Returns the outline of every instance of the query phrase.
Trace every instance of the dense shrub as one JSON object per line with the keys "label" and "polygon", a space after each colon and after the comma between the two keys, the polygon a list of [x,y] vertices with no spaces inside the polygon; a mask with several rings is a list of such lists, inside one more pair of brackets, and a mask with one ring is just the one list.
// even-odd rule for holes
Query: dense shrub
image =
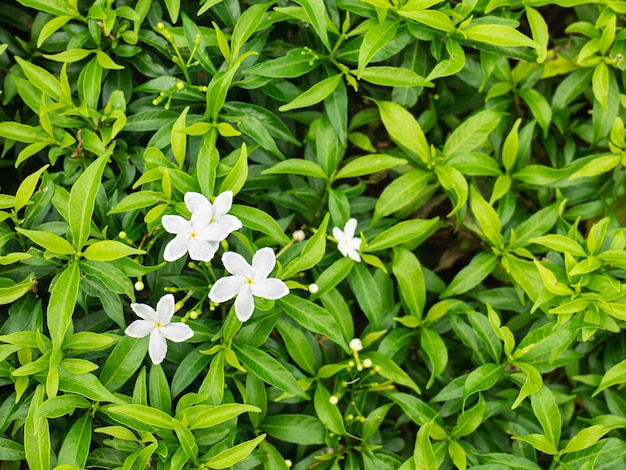
{"label": "dense shrub", "polygon": [[625,106],[626,3],[619,0],[298,0],[294,1],[20,0],[3,4],[0,16],[0,193],[0,469],[152,468],[381,469],[598,469],[626,467],[625,351],[626,291]]}

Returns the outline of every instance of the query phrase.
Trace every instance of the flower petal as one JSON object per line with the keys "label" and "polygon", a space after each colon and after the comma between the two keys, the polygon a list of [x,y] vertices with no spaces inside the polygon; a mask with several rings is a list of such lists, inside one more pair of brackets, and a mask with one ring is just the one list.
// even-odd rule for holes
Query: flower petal
{"label": "flower petal", "polygon": [[229,273],[247,278],[253,278],[253,269],[242,256],[237,253],[233,252],[227,252],[222,255],[222,262],[224,266]]}
{"label": "flower petal", "polygon": [[332,231],[333,237],[339,242],[345,238],[343,231],[337,227],[334,227]]}
{"label": "flower petal", "polygon": [[224,239],[232,232],[231,227],[225,224],[218,222],[214,222],[204,227],[204,228],[198,232],[198,239],[209,241],[214,241],[218,242]]}
{"label": "flower petal", "polygon": [[186,340],[192,337],[194,333],[190,327],[184,323],[178,322],[174,323],[171,323],[161,328],[161,333],[165,338],[174,342],[181,342]]}
{"label": "flower petal", "polygon": [[191,226],[189,221],[180,216],[176,215],[166,215],[161,218],[161,223],[164,229],[168,232],[173,234],[188,233],[191,231]]}
{"label": "flower petal", "polygon": [[347,255],[352,259],[357,262],[361,262],[361,258],[357,250],[351,249],[350,248]]}
{"label": "flower petal", "polygon": [[254,255],[252,261],[252,267],[255,282],[257,282],[267,278],[270,273],[274,268],[276,261],[274,251],[268,246],[257,251]]}
{"label": "flower petal", "polygon": [[187,247],[189,239],[187,235],[180,234],[182,235],[178,235],[166,245],[163,255],[164,260],[170,262],[176,261],[187,253]]}
{"label": "flower petal", "polygon": [[345,237],[349,239],[353,238],[356,230],[357,224],[357,220],[354,218],[350,218],[346,223],[344,227],[344,233]]}
{"label": "flower petal", "polygon": [[188,209],[192,214],[198,211],[198,212],[207,214],[212,212],[212,205],[205,196],[199,193],[193,192],[186,192],[184,198],[185,204]]}
{"label": "flower petal", "polygon": [[151,333],[149,343],[149,347],[148,349],[149,355],[153,363],[156,365],[160,364],[164,359],[166,355],[167,351],[167,343],[165,338],[159,330],[155,328]]}
{"label": "flower petal", "polygon": [[339,242],[337,246],[338,249],[343,256],[348,256],[348,253],[349,245],[346,244],[342,242]]}
{"label": "flower petal", "polygon": [[164,326],[170,323],[171,319],[175,312],[175,297],[171,294],[165,294],[158,302],[156,308],[156,312],[158,319],[162,326]]}
{"label": "flower petal", "polygon": [[215,254],[219,246],[218,242],[205,241],[194,239],[189,241],[188,247],[189,255],[191,259],[199,261],[210,261]]}
{"label": "flower petal", "polygon": [[252,294],[255,296],[273,300],[281,298],[288,294],[289,290],[286,284],[281,280],[274,278],[269,278],[254,283],[251,287]]}
{"label": "flower petal", "polygon": [[149,320],[155,322],[158,320],[156,313],[153,308],[148,305],[144,304],[136,303],[132,303],[130,306],[134,313],[141,318],[145,320]]}
{"label": "flower petal", "polygon": [[241,286],[245,283],[245,279],[239,276],[230,276],[218,279],[216,283],[212,287],[208,295],[209,299],[217,303],[221,303],[230,300],[238,293]]}
{"label": "flower petal", "polygon": [[125,330],[125,334],[130,337],[137,338],[142,338],[150,334],[155,327],[155,323],[153,321],[145,320],[134,320]]}
{"label": "flower petal", "polygon": [[251,290],[246,287],[240,290],[235,301],[234,306],[236,315],[238,319],[242,322],[247,321],[251,316],[254,310],[254,302]]}
{"label": "flower petal", "polygon": [[229,190],[218,195],[214,201],[213,206],[213,215],[216,220],[224,215],[232,208],[233,192]]}

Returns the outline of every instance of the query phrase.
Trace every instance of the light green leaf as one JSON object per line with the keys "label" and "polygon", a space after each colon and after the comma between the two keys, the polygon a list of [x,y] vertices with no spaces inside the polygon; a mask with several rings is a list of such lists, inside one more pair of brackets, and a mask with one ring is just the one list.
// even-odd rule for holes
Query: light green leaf
{"label": "light green leaf", "polygon": [[330,95],[337,87],[342,78],[342,74],[336,74],[317,83],[307,90],[299,95],[287,104],[279,107],[278,110],[282,112],[312,106],[322,101]]}
{"label": "light green leaf", "polygon": [[60,255],[71,255],[75,253],[74,247],[65,239],[53,233],[45,231],[29,230],[18,227],[16,227],[15,230],[29,238],[29,239],[47,250]]}
{"label": "light green leaf", "polygon": [[359,50],[357,74],[357,78],[361,80],[361,74],[374,55],[388,44],[395,36],[399,23],[396,21],[385,21],[368,29],[364,36],[363,41]]}
{"label": "light green leaf", "polygon": [[398,223],[378,235],[365,246],[365,251],[369,252],[373,252],[382,250],[406,243],[410,242],[412,246],[416,246],[420,244],[433,234],[440,226],[440,221],[438,217],[431,219],[420,219],[406,220]]}
{"label": "light green leaf", "polygon": [[324,179],[328,179],[328,177],[322,168],[316,163],[308,160],[292,158],[278,163],[275,165],[262,171],[262,174],[291,174],[314,177]]}
{"label": "light green leaf", "polygon": [[561,415],[555,398],[551,390],[545,384],[540,391],[531,395],[531,403],[533,411],[543,430],[547,438],[554,446],[558,448],[561,432]]}
{"label": "light green leaf", "polygon": [[83,255],[86,259],[94,261],[110,261],[134,255],[145,254],[144,250],[137,249],[120,242],[111,240],[101,240],[89,245],[84,251]]}
{"label": "light green leaf", "polygon": [[518,31],[509,26],[494,24],[481,24],[474,25],[461,31],[470,39],[475,41],[489,43],[497,46],[514,47],[529,47],[535,49],[539,48],[537,43]]}
{"label": "light green leaf", "polygon": [[443,152],[446,157],[450,158],[456,155],[471,152],[480,146],[487,138],[492,131],[499,125],[501,117],[501,113],[493,110],[484,110],[475,114],[466,120],[453,131],[448,137],[443,148]]}
{"label": "light green leaf", "polygon": [[420,334],[420,345],[428,360],[428,365],[431,370],[431,374],[426,387],[428,390],[433,384],[435,379],[444,371],[448,361],[448,352],[445,344],[437,332],[428,328],[422,328]]}
{"label": "light green leaf", "polygon": [[379,108],[382,121],[390,137],[395,143],[401,147],[404,152],[416,162],[427,164],[430,160],[430,148],[423,131],[414,116],[403,107],[395,103],[387,101],[375,101]]}

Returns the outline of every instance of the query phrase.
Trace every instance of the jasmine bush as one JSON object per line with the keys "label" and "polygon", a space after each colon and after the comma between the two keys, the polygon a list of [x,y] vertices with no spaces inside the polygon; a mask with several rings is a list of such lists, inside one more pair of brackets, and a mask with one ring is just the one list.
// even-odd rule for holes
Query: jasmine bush
{"label": "jasmine bush", "polygon": [[626,2],[619,0],[300,0],[290,1],[223,0],[21,0],[3,3],[0,18],[0,422],[0,469],[154,468],[253,469],[601,469],[626,467],[625,341],[626,299],[625,107]]}

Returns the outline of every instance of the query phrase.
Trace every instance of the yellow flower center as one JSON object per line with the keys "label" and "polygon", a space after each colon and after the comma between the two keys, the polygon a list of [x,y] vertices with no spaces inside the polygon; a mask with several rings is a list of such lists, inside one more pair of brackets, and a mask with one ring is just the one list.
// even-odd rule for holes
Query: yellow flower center
{"label": "yellow flower center", "polygon": [[253,284],[253,280],[252,278],[248,278],[247,277],[246,282],[248,285],[252,285]]}
{"label": "yellow flower center", "polygon": [[190,238],[195,239],[197,237],[197,233],[194,231],[193,230],[190,234]]}
{"label": "yellow flower center", "polygon": [[161,329],[162,325],[161,322],[157,321],[156,323],[155,321],[155,328],[160,329]]}

